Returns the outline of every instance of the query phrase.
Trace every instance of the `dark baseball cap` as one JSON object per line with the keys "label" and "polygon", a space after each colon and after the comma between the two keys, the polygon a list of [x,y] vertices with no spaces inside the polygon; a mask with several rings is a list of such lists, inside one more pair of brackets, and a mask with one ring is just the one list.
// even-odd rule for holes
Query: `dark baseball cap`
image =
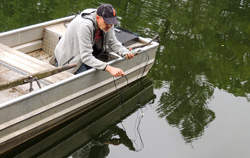
{"label": "dark baseball cap", "polygon": [[118,24],[118,20],[116,18],[116,12],[112,5],[110,4],[104,4],[100,5],[97,9],[97,15],[102,17],[103,18],[105,23],[108,24]]}

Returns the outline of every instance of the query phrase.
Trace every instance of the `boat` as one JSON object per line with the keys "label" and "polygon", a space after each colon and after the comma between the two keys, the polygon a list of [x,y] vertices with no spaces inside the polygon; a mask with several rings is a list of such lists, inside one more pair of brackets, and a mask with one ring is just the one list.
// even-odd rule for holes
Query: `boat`
{"label": "boat", "polygon": [[[56,67],[50,64],[55,47],[65,31],[66,27],[75,16],[70,16],[25,27],[1,33],[0,34],[0,101],[0,154],[15,147],[16,146],[62,123],[79,114],[92,108],[94,104],[111,98],[113,94],[118,92],[131,83],[147,75],[155,60],[156,53],[159,43],[153,39],[141,37],[131,32],[119,28],[115,28],[116,38],[125,46],[132,47],[136,54],[135,58],[128,60],[111,51],[103,56],[103,61],[115,67],[119,67],[123,69],[125,76],[118,78],[112,77],[107,71],[99,71],[93,68],[89,70],[76,75],[64,70],[72,67],[75,65],[67,65],[70,67]],[[15,85],[20,82],[22,85]]]}
{"label": "boat", "polygon": [[[96,141],[96,137],[105,135],[107,133],[114,130],[113,128],[117,129],[121,122],[126,118],[130,116],[134,113],[140,113],[139,118],[145,110],[145,105],[153,102],[156,97],[154,93],[153,88],[152,81],[147,77],[145,77],[140,80],[133,82],[128,88],[124,89],[122,94],[118,94],[106,101],[97,105],[96,104],[96,108],[90,110],[70,120],[63,124],[48,131],[41,135],[26,142],[21,145],[2,154],[0,157],[65,157],[69,157],[73,154],[79,152],[94,141]],[[121,140],[121,144],[128,146],[128,137],[124,137],[129,130],[128,131],[120,130],[116,133],[113,134]],[[121,103],[121,95],[123,95],[122,104]],[[139,120],[135,119],[135,124]],[[119,135],[119,131],[124,132]],[[134,145],[130,144],[132,149]]]}

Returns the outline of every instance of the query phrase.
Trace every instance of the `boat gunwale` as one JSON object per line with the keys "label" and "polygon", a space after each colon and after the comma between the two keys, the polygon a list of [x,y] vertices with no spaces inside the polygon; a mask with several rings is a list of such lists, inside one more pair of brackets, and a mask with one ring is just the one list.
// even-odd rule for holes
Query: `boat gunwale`
{"label": "boat gunwale", "polygon": [[10,35],[22,32],[27,31],[31,29],[35,29],[41,27],[43,27],[51,25],[62,22],[73,19],[74,18],[74,14],[73,16],[70,16],[57,19],[44,22],[28,26],[21,27],[21,28],[11,30],[4,32],[0,32],[0,37],[4,37]]}

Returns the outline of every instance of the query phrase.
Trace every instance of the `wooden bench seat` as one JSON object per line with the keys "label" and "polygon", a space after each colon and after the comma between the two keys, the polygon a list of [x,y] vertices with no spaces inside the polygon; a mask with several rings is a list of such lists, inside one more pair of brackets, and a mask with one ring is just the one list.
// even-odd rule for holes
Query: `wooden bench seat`
{"label": "wooden bench seat", "polygon": [[[9,47],[2,44],[0,44],[0,61],[9,65],[17,69],[27,73],[29,74],[36,73],[49,69],[52,69],[54,66],[34,58],[28,55],[18,51],[14,49]],[[45,78],[44,80],[49,83],[54,83],[69,77],[73,75],[73,74],[70,73],[65,71],[49,77]]]}

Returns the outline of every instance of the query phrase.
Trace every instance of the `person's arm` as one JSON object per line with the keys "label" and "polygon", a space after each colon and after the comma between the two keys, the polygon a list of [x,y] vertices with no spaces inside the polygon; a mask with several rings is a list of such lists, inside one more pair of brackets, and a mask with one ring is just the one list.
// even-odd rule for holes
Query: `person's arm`
{"label": "person's arm", "polygon": [[122,69],[110,66],[111,65],[107,65],[105,69],[105,70],[111,74],[113,76],[117,77],[124,76],[124,73]]}
{"label": "person's arm", "polygon": [[[122,56],[123,54],[124,53],[129,51],[132,49],[128,49],[121,44],[117,39],[115,35],[114,26],[110,29],[109,34],[109,38],[108,45],[111,49],[117,53]],[[134,55],[129,53],[126,53],[126,58],[129,59],[134,58]]]}

